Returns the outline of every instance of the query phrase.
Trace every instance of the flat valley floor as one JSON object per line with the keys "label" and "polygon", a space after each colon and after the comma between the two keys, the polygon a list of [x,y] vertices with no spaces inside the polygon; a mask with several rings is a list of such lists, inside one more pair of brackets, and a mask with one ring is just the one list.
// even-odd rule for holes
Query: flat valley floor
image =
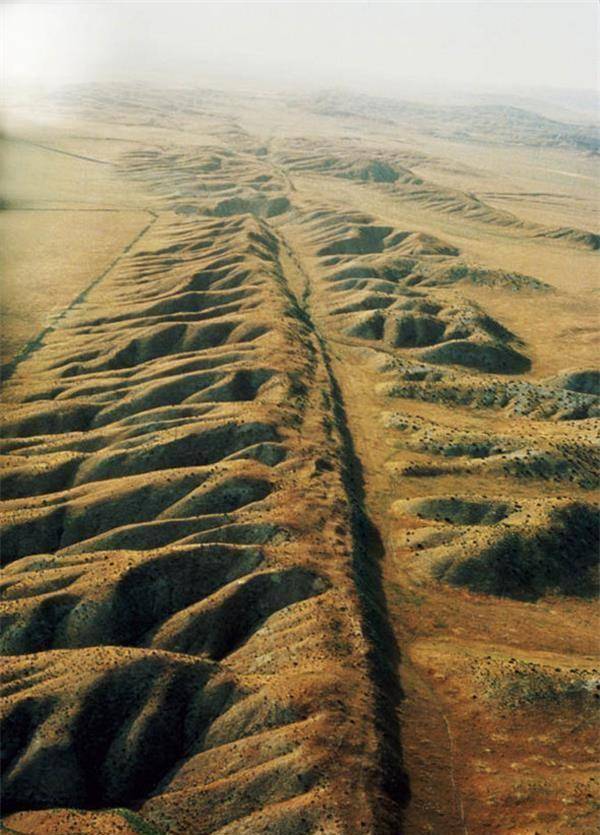
{"label": "flat valley floor", "polygon": [[410,835],[594,833],[600,801],[597,761],[600,684],[598,588],[598,161],[584,127],[516,108],[420,106],[361,96],[89,84],[33,101],[11,98],[2,145],[4,295],[2,300],[3,828],[7,833],[197,835],[406,833]]}

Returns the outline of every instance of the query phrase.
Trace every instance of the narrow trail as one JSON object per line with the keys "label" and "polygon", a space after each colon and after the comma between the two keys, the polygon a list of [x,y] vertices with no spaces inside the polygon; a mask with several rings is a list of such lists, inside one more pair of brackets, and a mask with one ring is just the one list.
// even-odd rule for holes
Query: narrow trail
{"label": "narrow trail", "polygon": [[28,140],[19,138],[9,137],[9,141],[33,147],[50,152],[81,160],[98,164],[107,165],[112,166],[112,162],[70,152]]}
{"label": "narrow trail", "polygon": [[456,804],[456,808],[460,818],[464,833],[464,835],[469,835],[466,823],[462,797],[456,781],[454,764],[455,758],[455,743],[450,724],[445,713],[441,712],[446,727],[450,749],[450,775]]}
{"label": "narrow trail", "polygon": [[11,212],[51,212],[74,213],[114,213],[129,214],[137,212],[148,212],[152,214],[149,210],[140,207],[122,208],[104,208],[100,207],[96,208],[82,208],[40,207],[20,206],[10,204],[6,209]]}
{"label": "narrow trail", "polygon": [[19,365],[43,346],[47,337],[56,330],[57,326],[63,321],[70,311],[85,301],[92,290],[101,283],[114,268],[149,231],[157,220],[159,215],[146,208],[146,212],[150,217],[150,221],[133,238],[110,263],[105,270],[93,279],[54,319],[50,325],[45,328],[29,341],[13,359],[2,367],[0,371],[0,379],[3,383],[9,380],[14,374]]}

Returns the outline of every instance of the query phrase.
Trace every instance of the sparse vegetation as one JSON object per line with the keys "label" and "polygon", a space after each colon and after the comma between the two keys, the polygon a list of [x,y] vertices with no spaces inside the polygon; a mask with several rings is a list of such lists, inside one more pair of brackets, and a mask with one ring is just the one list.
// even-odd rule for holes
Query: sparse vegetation
{"label": "sparse vegetation", "polygon": [[[591,657],[599,545],[596,507],[598,376],[591,357],[590,261],[599,236],[576,225],[586,203],[586,177],[556,179],[542,150],[536,176],[550,191],[530,194],[531,180],[511,163],[501,175],[485,144],[493,133],[541,146],[587,147],[590,140],[577,126],[551,136],[556,124],[509,110],[454,112],[431,133],[435,112],[364,97],[261,95],[214,90],[96,87],[92,84],[53,100],[69,130],[35,146],[84,166],[104,165],[129,194],[117,226],[130,229],[131,204],[149,206],[143,227],[73,299],[57,294],[59,308],[10,364],[3,389],[3,682],[6,830],[157,835],[398,831],[492,832],[501,812],[513,831],[588,826],[591,717],[600,685]],[[436,158],[397,132],[407,113],[441,152]],[[73,194],[61,191],[32,208],[59,213]],[[111,203],[104,175],[89,185],[95,201]],[[62,260],[89,253],[69,235]],[[88,150],[101,142],[106,161]],[[462,141],[473,161],[460,159]]]}
{"label": "sparse vegetation", "polygon": [[490,659],[476,662],[474,669],[475,679],[480,685],[486,697],[500,706],[515,709],[530,708],[547,709],[567,706],[579,711],[583,711],[600,707],[597,697],[600,687],[600,679],[589,671],[579,670],[565,670],[535,663],[511,659],[503,662]]}

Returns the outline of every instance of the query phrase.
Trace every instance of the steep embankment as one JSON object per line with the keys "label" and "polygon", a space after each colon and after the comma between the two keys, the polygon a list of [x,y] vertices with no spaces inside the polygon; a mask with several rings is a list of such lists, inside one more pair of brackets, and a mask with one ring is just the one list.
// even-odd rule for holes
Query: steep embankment
{"label": "steep embankment", "polygon": [[[346,450],[331,373],[317,335],[288,287],[277,240],[263,222],[248,215],[188,221],[164,214],[134,249],[47,333],[5,386],[4,616],[5,688],[5,810],[65,807],[94,810],[129,807],[160,832],[319,831],[325,821],[331,831],[373,831],[392,809],[375,803],[393,747],[384,737],[364,603],[357,587],[357,503],[348,497]],[[59,832],[71,813],[58,811],[25,817]],[[93,811],[86,826],[102,826],[108,812]],[[17,813],[8,824],[26,819]]]}

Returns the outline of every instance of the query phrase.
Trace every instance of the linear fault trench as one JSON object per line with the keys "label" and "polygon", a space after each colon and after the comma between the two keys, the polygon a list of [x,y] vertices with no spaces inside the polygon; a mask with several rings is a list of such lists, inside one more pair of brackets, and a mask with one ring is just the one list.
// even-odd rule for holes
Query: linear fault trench
{"label": "linear fault trench", "polygon": [[[390,800],[390,815],[396,820],[387,822],[395,827],[400,817],[400,807],[406,803],[409,795],[407,781],[402,763],[398,707],[402,694],[398,678],[399,652],[387,609],[380,568],[384,552],[381,536],[365,511],[365,491],[362,467],[349,426],[342,392],[333,368],[327,340],[313,319],[310,279],[299,258],[280,229],[269,228],[280,241],[287,269],[282,266],[282,280],[286,288],[296,316],[304,325],[312,337],[328,382],[330,405],[339,440],[339,452],[343,481],[350,508],[354,577],[360,600],[364,631],[369,643],[369,662],[376,695],[376,707],[380,741],[379,764],[385,793]],[[115,267],[119,262],[151,229],[159,216],[149,211],[150,221],[133,238],[101,274],[95,277],[57,317],[52,324],[26,345],[19,355],[5,369],[4,378],[8,380],[20,363],[43,346],[47,336],[55,330],[72,309],[85,302],[89,294]]]}
{"label": "linear fault trench", "polygon": [[[403,765],[401,726],[398,718],[400,704],[405,697],[399,675],[401,656],[395,631],[387,603],[381,568],[385,555],[385,549],[380,532],[369,517],[366,508],[365,480],[360,456],[356,450],[340,385],[334,372],[328,342],[349,346],[353,344],[334,337],[330,340],[316,324],[312,311],[312,287],[310,277],[300,258],[279,226],[277,233],[290,264],[297,277],[291,289],[301,317],[316,338],[329,381],[334,415],[341,442],[340,458],[342,463],[344,482],[352,509],[353,539],[355,543],[354,566],[355,577],[363,609],[366,632],[370,640],[372,672],[381,701],[377,708],[382,721],[388,758],[383,764],[383,773],[388,782],[385,788],[389,796],[404,799],[397,811],[399,827],[403,809],[410,800],[409,778]],[[461,794],[455,780],[452,733],[443,708],[432,695],[436,708],[441,713],[447,734],[449,749],[448,763],[454,808],[448,819],[457,815],[456,827],[468,835]]]}
{"label": "linear fault trench", "polygon": [[[112,769],[101,771],[105,749],[73,761],[66,793],[55,799],[51,775],[26,759],[27,748],[18,741],[11,803],[24,807],[24,786],[43,784],[52,805],[97,808],[131,805],[159,825],[165,815],[177,817],[177,832],[216,831],[242,814],[278,815],[278,800],[294,799],[289,816],[308,815],[318,821],[333,813],[374,832],[397,832],[397,827],[370,826],[382,816],[381,775],[398,776],[401,768],[389,766],[398,749],[382,708],[374,723],[375,690],[367,661],[376,666],[374,618],[364,611],[372,604],[372,537],[362,506],[361,480],[326,348],[308,312],[302,310],[274,253],[278,242],[263,223],[245,213],[233,220],[184,223],[162,215],[143,264],[156,266],[150,297],[164,299],[176,316],[184,314],[187,342],[182,341],[179,319],[167,325],[179,335],[175,344],[150,342],[154,331],[143,332],[149,352],[139,350],[142,323],[154,324],[155,307],[138,307],[136,263],[116,266],[131,282],[127,301],[121,301],[119,275],[107,277],[106,300],[119,303],[116,322],[128,314],[130,325],[105,329],[103,316],[77,311],[71,340],[47,341],[40,348],[59,370],[79,362],[73,374],[61,375],[58,385],[86,408],[66,429],[41,440],[24,475],[17,474],[15,508],[12,561],[46,551],[62,572],[63,550],[88,554],[82,576],[59,604],[47,635],[29,626],[36,614],[31,595],[20,597],[14,608],[16,618],[14,667],[19,681],[30,652],[57,665],[65,659],[74,675],[73,686],[60,685],[56,710],[69,712],[68,738],[80,750],[89,730],[87,693],[97,693],[100,719],[111,701],[109,739],[121,732],[127,701],[105,670],[120,668],[118,682],[133,677],[139,661],[158,666],[170,677],[211,675],[204,688],[230,683],[235,704],[216,702],[198,732],[175,738],[171,755],[181,766],[173,777],[189,804],[154,786],[170,785],[160,740],[171,705],[150,713],[156,758],[138,786],[135,769],[112,782]],[[281,367],[286,392],[295,372],[309,382],[313,359],[319,370],[307,405],[267,396],[255,400],[223,387],[232,374],[259,390],[265,368],[275,380]],[[71,468],[53,469],[41,497],[29,497],[25,480],[38,462],[50,461],[58,441],[84,445],[74,463],[78,485]],[[22,406],[16,390],[14,443],[38,430],[34,407]],[[39,379],[38,400],[46,400],[48,416],[61,419],[64,399],[56,398],[56,377]],[[219,358],[225,384],[196,375],[184,382],[178,372],[191,360],[202,368]],[[222,787],[212,779],[215,759],[230,771],[238,806],[222,802]],[[239,283],[253,313],[233,316],[222,303],[240,292]],[[252,740],[257,733],[273,734],[273,754],[265,761]],[[237,497],[241,500],[219,521],[209,512],[222,497]],[[170,419],[185,410],[184,428],[156,425],[155,405]],[[132,378],[128,368],[169,356],[173,359]],[[164,253],[174,237],[182,254],[178,272]],[[149,371],[160,388],[169,400],[146,398]],[[135,594],[128,608],[142,622],[109,616]],[[306,487],[322,460],[333,462],[312,491]],[[268,771],[272,788],[257,796],[252,766],[262,780]],[[25,386],[35,376],[24,362],[15,374]],[[245,748],[243,760],[224,746],[230,737]],[[101,361],[87,360],[91,329]],[[214,308],[219,332],[197,313]],[[114,386],[121,368],[124,392],[114,404]],[[236,252],[236,260],[222,268],[222,248]],[[122,420],[135,414],[136,443],[130,443],[130,425]],[[292,536],[273,535],[266,523],[292,530]],[[17,710],[31,690],[11,694]],[[212,344],[230,337],[230,320],[238,330],[237,341]],[[197,544],[179,545],[183,534],[201,538]],[[256,594],[257,605],[243,604],[240,594]],[[292,832],[311,831],[303,817]],[[205,427],[207,403],[217,418]],[[59,501],[48,508],[44,494],[55,494]],[[92,434],[67,438],[72,427]],[[77,795],[77,778],[91,781]],[[48,739],[49,756],[63,756],[54,746]],[[319,783],[312,797],[307,775]],[[201,274],[202,290],[189,291]],[[281,744],[294,754],[283,761]],[[34,716],[43,733],[46,717]],[[203,400],[182,405],[190,394]],[[157,550],[156,532],[166,537]],[[210,813],[212,822],[196,827]]]}
{"label": "linear fault trench", "polygon": [[376,694],[377,723],[380,736],[380,765],[383,782],[382,788],[390,802],[392,819],[384,823],[385,831],[400,832],[402,810],[410,799],[409,780],[403,764],[401,734],[398,711],[403,695],[398,675],[400,653],[388,609],[384,588],[381,567],[385,552],[381,534],[367,513],[363,467],[349,426],[343,394],[334,371],[327,340],[313,318],[311,281],[299,258],[280,227],[272,230],[281,242],[288,264],[301,280],[292,282],[282,273],[298,315],[315,339],[328,381],[332,412],[340,441],[339,454],[344,485],[350,507],[351,531],[354,550],[352,561],[355,581],[360,601],[364,632],[369,642],[369,663]]}

